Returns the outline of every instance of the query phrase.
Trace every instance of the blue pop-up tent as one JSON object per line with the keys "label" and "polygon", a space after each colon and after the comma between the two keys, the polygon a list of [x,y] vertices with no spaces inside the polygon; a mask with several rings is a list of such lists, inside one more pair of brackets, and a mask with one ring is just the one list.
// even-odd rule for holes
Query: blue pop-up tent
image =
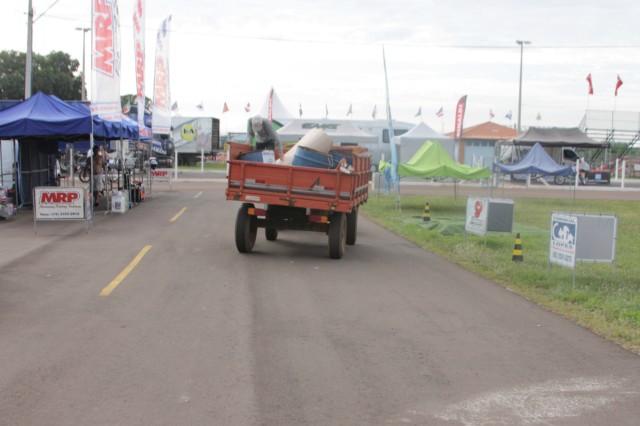
{"label": "blue pop-up tent", "polygon": [[563,166],[559,164],[551,158],[540,144],[536,143],[533,147],[522,159],[517,162],[509,164],[500,163],[498,162],[494,163],[494,171],[511,174],[531,174],[561,176],[569,176],[574,174],[573,170],[571,166]]}
{"label": "blue pop-up tent", "polygon": [[81,103],[69,103],[52,96],[39,92],[26,100],[0,111],[0,139],[19,139],[19,158],[18,163],[21,204],[30,204],[32,187],[52,185],[55,177],[52,171],[51,161],[55,159],[59,141],[75,142],[88,140],[92,132],[98,139],[138,139],[138,126],[136,122],[126,119],[119,122],[110,122],[92,116],[88,106]]}

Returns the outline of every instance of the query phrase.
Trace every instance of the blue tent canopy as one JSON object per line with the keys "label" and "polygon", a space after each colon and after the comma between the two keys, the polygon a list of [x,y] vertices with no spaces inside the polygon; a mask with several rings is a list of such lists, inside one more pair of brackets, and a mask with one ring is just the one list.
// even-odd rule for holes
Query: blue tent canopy
{"label": "blue tent canopy", "polygon": [[[88,140],[92,130],[95,137],[106,139],[139,139],[138,123],[123,115],[120,123],[105,120],[97,116],[93,116],[93,128],[92,124],[92,118],[89,106],[79,102],[65,102],[56,97],[39,92],[26,100],[0,111],[0,138],[10,139],[34,138],[39,139],[43,138],[57,140],[71,141]],[[147,138],[151,131],[143,132],[143,138]]]}
{"label": "blue tent canopy", "polygon": [[551,158],[540,144],[536,143],[530,151],[519,161],[511,164],[494,163],[494,168],[496,172],[516,174],[532,174],[562,176],[569,176],[574,174],[572,167],[560,165]]}
{"label": "blue tent canopy", "polygon": [[53,138],[69,140],[74,140],[78,138],[84,138],[91,133],[91,117],[78,109],[54,96],[50,96],[39,92],[26,100],[4,110],[0,112],[0,137],[5,139],[32,138]]}

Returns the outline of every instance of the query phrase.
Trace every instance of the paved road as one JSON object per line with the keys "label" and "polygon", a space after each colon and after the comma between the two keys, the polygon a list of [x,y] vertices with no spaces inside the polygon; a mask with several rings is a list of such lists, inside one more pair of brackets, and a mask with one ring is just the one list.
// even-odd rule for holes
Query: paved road
{"label": "paved road", "polygon": [[[405,425],[636,425],[640,416],[640,357],[484,279],[478,277],[361,218],[357,243],[339,260],[328,259],[327,236],[306,232],[282,232],[277,242],[267,242],[261,233],[252,255],[237,254],[232,235],[238,203],[226,202],[220,184],[204,182],[176,185],[174,191],[162,191],[122,216],[98,214],[89,233],[79,223],[42,223],[36,236],[30,216],[22,213],[11,222],[0,223],[3,247],[0,251],[0,420],[2,425]],[[122,280],[117,279],[138,255],[141,259]],[[109,296],[99,295],[111,284]]]}

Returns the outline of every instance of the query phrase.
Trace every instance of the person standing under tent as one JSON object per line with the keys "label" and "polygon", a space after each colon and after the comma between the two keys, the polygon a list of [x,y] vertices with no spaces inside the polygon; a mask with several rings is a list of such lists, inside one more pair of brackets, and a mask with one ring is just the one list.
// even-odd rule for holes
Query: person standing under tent
{"label": "person standing under tent", "polygon": [[97,145],[93,147],[93,154],[91,160],[91,169],[93,180],[93,188],[94,206],[98,207],[99,203],[99,197],[104,194],[104,172],[106,164],[105,156],[103,152],[102,148]]}

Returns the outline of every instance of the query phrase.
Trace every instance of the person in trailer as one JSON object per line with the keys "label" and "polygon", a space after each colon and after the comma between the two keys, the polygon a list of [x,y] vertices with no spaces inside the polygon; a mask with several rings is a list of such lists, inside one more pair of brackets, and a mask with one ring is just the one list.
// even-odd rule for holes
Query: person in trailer
{"label": "person in trailer", "polygon": [[263,118],[259,115],[256,115],[248,120],[247,131],[247,144],[251,145],[254,138],[255,138],[256,142],[254,149],[257,150],[264,150],[268,149],[277,151],[278,155],[278,159],[282,157],[283,153],[282,145],[280,141],[279,136],[268,119]]}

